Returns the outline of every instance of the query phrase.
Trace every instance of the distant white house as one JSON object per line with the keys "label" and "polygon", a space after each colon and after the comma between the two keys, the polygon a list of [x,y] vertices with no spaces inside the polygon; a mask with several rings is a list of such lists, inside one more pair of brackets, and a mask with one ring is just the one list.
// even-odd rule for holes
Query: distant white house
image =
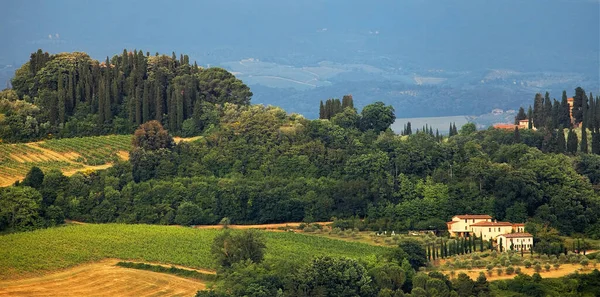
{"label": "distant white house", "polygon": [[497,235],[497,243],[498,245],[502,244],[504,250],[514,250],[518,251],[523,250],[530,250],[533,246],[533,236],[528,233],[511,233],[507,234]]}

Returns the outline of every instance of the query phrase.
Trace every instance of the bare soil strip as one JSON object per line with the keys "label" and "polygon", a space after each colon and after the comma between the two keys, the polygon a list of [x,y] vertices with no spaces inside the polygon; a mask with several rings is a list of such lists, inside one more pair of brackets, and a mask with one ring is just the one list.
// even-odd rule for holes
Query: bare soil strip
{"label": "bare soil strip", "polygon": [[[582,266],[578,264],[561,264],[558,270],[551,268],[549,272],[544,270],[539,274],[544,278],[556,278],[565,276],[576,272],[577,271],[580,273],[589,273],[593,271],[593,268],[588,268],[582,271]],[[496,269],[494,267],[492,276],[488,276],[486,269],[457,270],[455,271],[455,275],[458,275],[460,273],[466,273],[470,278],[475,280],[479,276],[480,272],[484,272],[488,281],[511,279],[515,277],[517,274],[508,275],[504,272],[502,275],[498,276]],[[525,274],[530,275],[534,274],[535,272],[533,268],[525,268],[524,266],[520,266],[521,272]],[[443,271],[443,273],[449,276],[449,271]]]}
{"label": "bare soil strip", "polygon": [[63,296],[67,297],[76,296],[193,296],[199,290],[206,288],[206,284],[202,281],[185,278],[163,273],[119,267],[114,265],[120,260],[108,259],[96,263],[86,264],[58,272],[39,277],[14,280],[0,281],[0,296]]}

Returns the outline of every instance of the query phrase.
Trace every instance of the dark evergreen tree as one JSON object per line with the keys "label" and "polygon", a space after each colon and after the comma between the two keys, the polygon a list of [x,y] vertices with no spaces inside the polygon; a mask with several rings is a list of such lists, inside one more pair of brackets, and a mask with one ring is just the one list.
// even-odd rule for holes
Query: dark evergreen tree
{"label": "dark evergreen tree", "polygon": [[573,116],[573,120],[576,125],[579,125],[584,119],[585,112],[587,109],[587,96],[584,90],[580,87],[579,87],[575,89],[575,95],[573,98],[573,108],[572,112]]}
{"label": "dark evergreen tree", "polygon": [[577,153],[578,145],[579,142],[578,139],[577,135],[574,130],[570,129],[569,130],[567,140],[567,152],[574,155],[575,154]]}
{"label": "dark evergreen tree", "polygon": [[570,108],[568,103],[568,99],[566,95],[566,91],[563,91],[563,94],[562,99],[560,105],[558,117],[558,124],[559,128],[570,128],[571,124],[570,112]]}
{"label": "dark evergreen tree", "polygon": [[66,91],[64,85],[64,81],[65,81],[64,77],[61,73],[58,77],[57,96],[58,94],[58,120],[60,124],[64,124],[66,120]]}
{"label": "dark evergreen tree", "polygon": [[553,129],[551,120],[553,119],[552,115],[553,109],[552,102],[550,98],[549,92],[546,92],[544,98],[544,110],[543,115],[544,127],[548,128],[549,129]]}
{"label": "dark evergreen tree", "polygon": [[555,99],[554,98],[552,105],[552,129],[556,129],[558,128],[560,124],[559,120],[560,108],[560,102]]}
{"label": "dark evergreen tree", "polygon": [[527,116],[523,107],[520,107],[518,112],[515,118],[515,125],[518,125],[519,123],[519,121],[527,119]]}
{"label": "dark evergreen tree", "polygon": [[531,105],[530,105],[528,109],[527,115],[528,123],[528,129],[532,129],[533,127],[533,113]]}
{"label": "dark evergreen tree", "polygon": [[353,98],[352,95],[344,95],[342,101],[342,110],[348,107],[353,108],[354,108]]}
{"label": "dark evergreen tree", "polygon": [[533,124],[537,129],[541,128],[545,126],[544,104],[544,99],[542,95],[538,92],[535,96],[534,100],[533,115]]}
{"label": "dark evergreen tree", "polygon": [[146,122],[150,120],[151,120],[150,115],[150,83],[147,81],[144,82],[144,87],[142,105],[142,122]]}
{"label": "dark evergreen tree", "polygon": [[564,132],[562,128],[559,128],[556,133],[557,133],[556,140],[557,138],[557,148],[556,152],[559,153],[564,153],[566,150],[566,140],[564,134]]}
{"label": "dark evergreen tree", "polygon": [[581,134],[580,151],[580,152],[584,153],[588,153],[588,149],[587,132],[585,126],[586,122],[582,122]]}
{"label": "dark evergreen tree", "polygon": [[592,144],[591,142],[592,148],[592,153],[595,154],[600,154],[600,133],[596,132],[598,131],[593,131],[591,132],[592,138]]}
{"label": "dark evergreen tree", "polygon": [[518,127],[515,127],[514,134],[514,143],[521,143],[521,139],[519,129]]}
{"label": "dark evergreen tree", "polygon": [[319,114],[319,119],[326,119],[325,107],[322,100],[320,101]]}

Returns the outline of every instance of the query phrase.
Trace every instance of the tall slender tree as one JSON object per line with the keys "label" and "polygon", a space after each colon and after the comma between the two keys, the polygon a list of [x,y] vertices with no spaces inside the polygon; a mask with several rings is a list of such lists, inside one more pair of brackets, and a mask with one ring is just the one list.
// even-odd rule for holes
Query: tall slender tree
{"label": "tall slender tree", "polygon": [[515,118],[515,125],[518,125],[521,120],[527,119],[527,115],[523,107],[520,107],[518,112]]}
{"label": "tall slender tree", "polygon": [[533,113],[533,125],[537,128],[541,128],[545,126],[544,105],[544,100],[543,96],[539,93],[538,92],[535,96],[534,100]]}
{"label": "tall slender tree", "polygon": [[563,91],[563,94],[560,106],[558,118],[558,126],[561,128],[570,128],[571,124],[570,112],[570,108],[568,103],[568,99],[566,93],[566,91]]}
{"label": "tall slender tree", "polygon": [[531,105],[530,105],[528,109],[527,115],[528,123],[528,129],[532,129],[533,127],[533,111]]}
{"label": "tall slender tree", "polygon": [[566,140],[564,134],[564,132],[562,128],[559,128],[556,133],[557,133],[557,153],[564,153],[566,150]]}
{"label": "tall slender tree", "polygon": [[585,122],[586,121],[582,122],[581,134],[580,151],[583,153],[588,153],[588,149],[587,130],[586,132],[587,128],[585,126]]}
{"label": "tall slender tree", "polygon": [[567,140],[567,151],[569,154],[573,154],[573,155],[577,153],[577,147],[579,142],[578,139],[577,135],[573,129],[569,129]]}
{"label": "tall slender tree", "polygon": [[587,96],[585,92],[585,90],[580,87],[579,87],[575,89],[575,94],[573,98],[573,111],[572,111],[575,125],[579,125],[583,120],[584,116],[587,109]]}

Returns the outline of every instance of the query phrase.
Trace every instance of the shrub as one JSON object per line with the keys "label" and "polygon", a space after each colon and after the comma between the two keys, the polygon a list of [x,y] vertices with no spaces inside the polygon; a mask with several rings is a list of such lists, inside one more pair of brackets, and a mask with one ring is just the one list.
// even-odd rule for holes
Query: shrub
{"label": "shrub", "polygon": [[518,267],[515,269],[515,273],[517,274],[521,274],[522,272],[520,267]]}
{"label": "shrub", "polygon": [[493,274],[493,269],[492,271],[491,269],[487,271],[488,276],[490,276],[490,278]]}
{"label": "shrub", "polygon": [[554,270],[558,270],[560,266],[560,264],[559,263],[555,263],[554,265],[553,263],[553,267],[556,269]]}
{"label": "shrub", "polygon": [[544,267],[547,272],[550,271],[551,265],[548,263],[547,262],[544,266]]}
{"label": "shrub", "polygon": [[490,271],[494,268],[494,265],[492,264],[488,264],[487,266],[486,264],[486,268],[489,272]]}
{"label": "shrub", "polygon": [[532,264],[531,261],[527,260],[526,259],[523,263],[526,268],[531,268]]}
{"label": "shrub", "polygon": [[539,264],[535,264],[534,269],[535,272],[538,273],[542,271],[542,266],[538,263]]}
{"label": "shrub", "polygon": [[561,253],[559,257],[560,264],[561,263],[566,263],[568,259],[567,258],[565,254],[563,253]]}
{"label": "shrub", "polygon": [[584,268],[588,266],[589,264],[589,259],[585,258],[581,260],[580,263]]}
{"label": "shrub", "polygon": [[514,273],[515,270],[513,266],[508,266],[506,269],[506,274],[510,275]]}
{"label": "shrub", "polygon": [[496,269],[497,273],[498,276],[502,275],[503,271],[503,268],[500,267]]}

